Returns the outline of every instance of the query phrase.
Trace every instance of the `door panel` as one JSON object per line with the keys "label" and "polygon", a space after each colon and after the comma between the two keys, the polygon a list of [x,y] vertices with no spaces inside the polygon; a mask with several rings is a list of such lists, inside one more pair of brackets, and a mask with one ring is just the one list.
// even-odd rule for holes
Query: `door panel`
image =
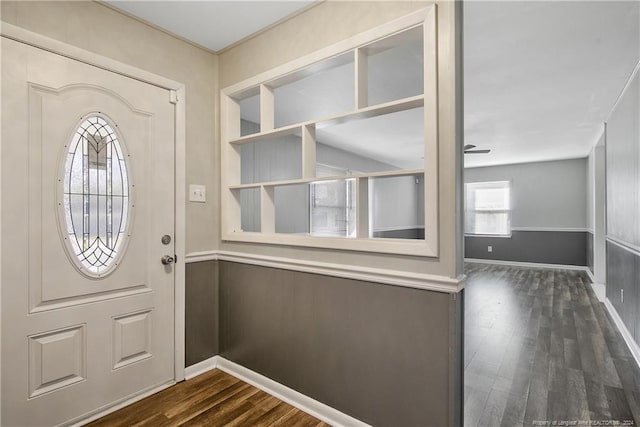
{"label": "door panel", "polygon": [[[72,137],[76,122],[69,123],[68,117],[81,117],[89,111],[109,111],[109,117],[118,125],[121,133],[127,135],[127,140],[135,141],[128,153],[136,159],[134,175],[146,176],[148,167],[147,162],[154,157],[150,149],[150,122],[153,116],[147,113],[133,110],[115,95],[95,87],[83,85],[76,85],[59,91],[30,86],[30,97],[33,101],[30,116],[30,158],[58,159],[57,162],[41,162],[42,167],[29,169],[35,185],[31,192],[30,214],[32,224],[30,238],[32,279],[29,285],[35,287],[30,305],[35,309],[46,303],[66,298],[71,305],[78,297],[107,292],[114,296],[116,291],[134,288],[141,292],[148,291],[148,264],[145,260],[149,253],[146,236],[150,234],[149,223],[145,220],[149,215],[147,203],[135,204],[136,193],[149,194],[148,183],[131,180],[129,185],[132,189],[133,206],[127,218],[134,223],[132,229],[137,231],[128,238],[125,257],[112,274],[87,286],[82,277],[70,282],[64,278],[77,276],[72,262],[61,262],[67,255],[61,241],[66,230],[60,229],[63,222],[59,219],[62,209],[56,208],[57,215],[41,215],[43,206],[53,207],[62,204],[60,198],[62,177],[58,178],[56,186],[52,186],[51,177],[62,174],[64,165],[63,156],[64,152],[59,145],[42,143],[46,141],[68,141]],[[45,239],[41,239],[43,230],[47,234],[58,229],[58,234],[49,236]],[[120,141],[128,148],[128,141]]]}
{"label": "door panel", "polygon": [[[76,419],[134,395],[172,381],[174,376],[174,267],[161,265],[161,256],[174,254],[173,243],[162,245],[161,235],[174,236],[174,110],[169,91],[13,41],[2,38],[2,45],[2,318],[2,425],[53,425]],[[83,118],[92,115],[106,117],[116,126],[119,144],[123,145],[129,177],[129,226],[126,230],[126,244],[119,247],[124,253],[114,268],[98,278],[80,270],[65,242],[69,235],[64,216],[65,208],[63,201],[65,163],[71,138]],[[82,220],[99,228],[111,222],[113,205],[103,205],[99,219],[82,203]],[[103,148],[109,144],[108,139],[98,140],[100,135],[84,133],[80,141]],[[84,179],[104,166],[87,154]],[[87,232],[87,241],[98,242],[94,234]],[[97,197],[82,189],[84,198]]]}

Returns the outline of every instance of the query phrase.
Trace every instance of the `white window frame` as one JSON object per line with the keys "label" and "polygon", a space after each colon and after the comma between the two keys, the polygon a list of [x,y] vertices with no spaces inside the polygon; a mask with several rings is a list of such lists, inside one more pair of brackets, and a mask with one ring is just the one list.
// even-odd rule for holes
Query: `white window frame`
{"label": "white window frame", "polygon": [[[438,256],[438,81],[436,4],[350,38],[221,90],[221,197],[222,241],[230,241],[348,250],[434,257]],[[424,169],[358,174],[342,177],[316,178],[315,139],[315,120],[274,129],[274,95],[269,83],[319,62],[349,52],[354,55],[355,71],[355,110],[330,118],[337,120],[371,117],[424,106]],[[357,237],[351,238],[274,233],[275,215],[274,190],[276,186],[306,183],[338,178],[356,178],[356,209]],[[362,46],[418,26],[423,26],[424,44],[424,94],[373,106],[366,106],[366,63]],[[369,238],[367,187],[369,177],[382,176],[416,175],[424,173],[425,239],[418,240]],[[266,138],[291,134],[296,132],[302,133],[302,179],[284,182],[248,184],[240,184],[240,157],[236,145]],[[261,232],[244,232],[241,228],[241,210],[238,193],[241,188],[261,188]],[[260,133],[244,136],[240,136],[240,108],[238,99],[257,90],[260,94]],[[328,118],[316,118],[324,122]]]}
{"label": "white window frame", "polygon": [[[512,234],[511,218],[512,214],[512,188],[511,181],[504,180],[500,181],[470,182],[464,184],[465,221],[464,226],[465,230],[464,231],[465,236],[476,237],[489,237],[510,238]],[[489,210],[485,209],[478,210],[476,209],[470,209],[467,205],[468,188],[470,185],[477,186],[482,186],[485,188],[508,188],[509,204],[508,209],[493,209]],[[468,232],[466,228],[466,217],[469,212],[498,213],[506,213],[508,217],[508,231],[505,233],[476,233]]]}

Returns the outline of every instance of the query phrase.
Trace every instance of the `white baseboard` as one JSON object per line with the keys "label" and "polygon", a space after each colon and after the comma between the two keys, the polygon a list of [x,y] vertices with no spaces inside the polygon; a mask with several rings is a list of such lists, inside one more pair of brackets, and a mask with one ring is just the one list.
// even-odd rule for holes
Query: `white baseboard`
{"label": "white baseboard", "polygon": [[606,298],[604,304],[627,345],[635,360],[639,368],[640,366],[640,347],[635,341],[632,335],[629,331],[621,318],[612,304],[608,298]]}
{"label": "white baseboard", "polygon": [[214,356],[210,358],[185,368],[185,380],[191,379],[206,372],[216,368],[218,362],[219,356]]}
{"label": "white baseboard", "polygon": [[251,370],[221,357],[217,357],[215,367],[241,380],[258,388],[282,401],[287,403],[316,418],[333,426],[368,427],[367,424],[298,392],[275,381]]}
{"label": "white baseboard", "polygon": [[606,286],[603,284],[594,283],[592,280],[591,285],[591,286],[597,298],[600,302],[605,303],[606,299]]}
{"label": "white baseboard", "polygon": [[594,292],[597,298],[600,302],[604,303],[606,299],[606,288],[605,284],[597,283],[596,284],[594,276],[590,269],[587,266],[586,270],[585,270],[590,280],[592,289]]}
{"label": "white baseboard", "polygon": [[591,283],[595,283],[595,279],[593,274],[591,270],[587,267],[586,270],[585,270],[591,281]]}
{"label": "white baseboard", "polygon": [[512,261],[496,260],[485,259],[465,258],[464,261],[467,262],[487,264],[505,265],[509,266],[530,267],[538,268],[559,269],[569,270],[584,271],[588,271],[588,267],[584,266],[554,264],[523,262]]}

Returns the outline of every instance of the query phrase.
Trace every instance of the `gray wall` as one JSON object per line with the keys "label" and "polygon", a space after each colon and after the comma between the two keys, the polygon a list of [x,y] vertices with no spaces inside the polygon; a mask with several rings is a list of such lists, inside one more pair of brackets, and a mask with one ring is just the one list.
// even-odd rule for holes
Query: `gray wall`
{"label": "gray wall", "polygon": [[607,122],[606,129],[606,197],[607,201],[606,288],[606,295],[637,342],[640,342],[640,80],[637,74],[624,92]]}
{"label": "gray wall", "polygon": [[[566,160],[464,169],[464,182],[503,181],[510,181],[512,209],[511,225],[513,230],[511,238],[494,238],[478,236],[465,236],[465,258],[472,258],[586,266],[587,262],[587,159]],[[492,246],[493,252],[488,252],[488,246]]]}
{"label": "gray wall", "polygon": [[463,384],[463,334],[464,292],[454,295],[436,292],[228,262],[204,261],[187,264],[186,291],[186,365],[190,366],[218,354],[363,421],[378,426],[422,426],[459,425]]}
{"label": "gray wall", "polygon": [[590,231],[586,233],[586,265],[593,274],[594,272],[594,234]]}
{"label": "gray wall", "polygon": [[450,400],[462,394],[462,319],[455,314],[461,315],[463,293],[456,296],[435,292],[227,262],[220,262],[220,354],[227,358],[339,410],[373,425],[386,426],[433,426],[453,425],[454,417]]}
{"label": "gray wall", "polygon": [[640,255],[610,241],[607,241],[607,265],[606,296],[619,314],[627,328],[634,338],[636,342],[640,342]]}
{"label": "gray wall", "polygon": [[[501,237],[465,237],[465,257],[468,258],[522,262],[583,266],[587,266],[587,232],[564,232],[558,231],[554,232],[538,231],[513,231],[511,238]],[[493,252],[488,253],[487,246],[492,246]]]}
{"label": "gray wall", "polygon": [[204,262],[186,263],[185,318],[185,365],[190,366],[218,354],[219,350],[218,341],[219,326],[218,321],[219,305],[218,274],[218,261],[202,261]]}
{"label": "gray wall", "polygon": [[529,163],[490,167],[468,168],[464,170],[464,182],[500,181],[505,180],[511,181],[512,195],[512,227],[559,228],[574,228],[585,229],[587,225],[586,203],[587,191],[587,159],[577,159]]}

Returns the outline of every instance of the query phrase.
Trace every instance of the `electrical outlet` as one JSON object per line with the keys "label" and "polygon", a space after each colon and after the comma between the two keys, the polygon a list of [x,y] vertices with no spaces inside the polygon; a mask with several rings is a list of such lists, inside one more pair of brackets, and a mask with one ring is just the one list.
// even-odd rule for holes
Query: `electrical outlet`
{"label": "electrical outlet", "polygon": [[620,297],[621,303],[624,303],[624,289],[621,289],[620,292]]}
{"label": "electrical outlet", "polygon": [[492,253],[493,249],[492,246],[488,246],[487,249],[488,252],[491,253]]}
{"label": "electrical outlet", "polygon": [[204,185],[200,185],[190,184],[189,187],[189,201],[194,202],[200,202],[202,203],[206,201],[206,196],[205,187]]}

